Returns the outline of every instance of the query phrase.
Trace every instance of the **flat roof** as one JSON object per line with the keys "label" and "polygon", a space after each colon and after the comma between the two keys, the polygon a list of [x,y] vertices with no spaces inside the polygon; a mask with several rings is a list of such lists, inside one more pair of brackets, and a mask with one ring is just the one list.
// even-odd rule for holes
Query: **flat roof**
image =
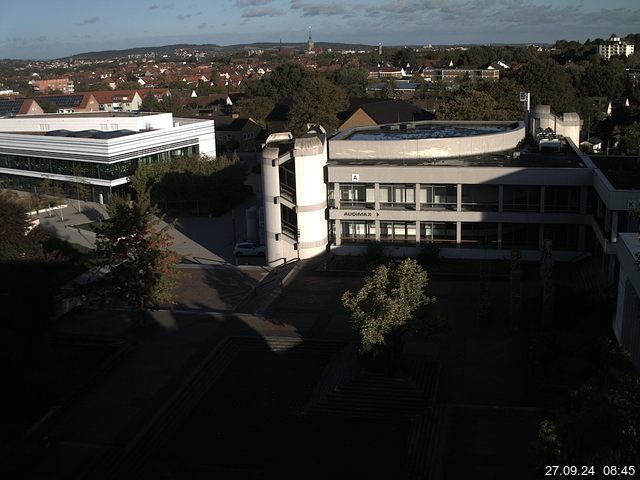
{"label": "flat roof", "polygon": [[31,115],[22,115],[10,118],[13,120],[17,118],[22,119],[38,119],[59,117],[60,118],[84,118],[107,117],[134,117],[156,115],[163,113],[161,112],[113,112],[97,111],[95,112],[67,113],[55,113]]}
{"label": "flat roof", "polygon": [[518,150],[504,152],[442,158],[398,159],[360,159],[356,158],[350,159],[329,159],[329,165],[358,165],[395,166],[468,167],[522,167],[545,168],[586,168],[579,155],[565,142],[560,151],[549,149],[538,150],[537,146],[528,142],[521,145]]}
{"label": "flat roof", "polygon": [[426,121],[404,122],[352,128],[339,133],[330,139],[335,140],[377,141],[394,140],[414,140],[436,138],[448,138],[465,137],[499,133],[517,129],[521,125],[516,121],[479,122],[475,121],[444,121],[424,120]]}
{"label": "flat roof", "polygon": [[615,189],[627,190],[634,189],[640,189],[640,161],[638,157],[634,156],[617,156],[595,155],[590,155],[590,158],[603,173]]}

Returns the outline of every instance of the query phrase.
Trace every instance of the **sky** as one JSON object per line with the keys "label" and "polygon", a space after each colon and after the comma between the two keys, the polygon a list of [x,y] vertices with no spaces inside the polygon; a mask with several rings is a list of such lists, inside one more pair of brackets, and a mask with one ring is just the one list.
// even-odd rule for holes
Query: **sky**
{"label": "sky", "polygon": [[0,58],[45,59],[57,58],[84,52],[186,43],[227,45],[240,43],[269,42],[297,43],[306,41],[310,27],[314,41],[394,45],[521,43],[552,43],[559,39],[584,41],[588,38],[608,38],[612,32],[623,35],[640,32],[640,2],[633,0],[375,0],[368,1],[268,0],[188,0],[178,1],[148,0],[0,0]]}

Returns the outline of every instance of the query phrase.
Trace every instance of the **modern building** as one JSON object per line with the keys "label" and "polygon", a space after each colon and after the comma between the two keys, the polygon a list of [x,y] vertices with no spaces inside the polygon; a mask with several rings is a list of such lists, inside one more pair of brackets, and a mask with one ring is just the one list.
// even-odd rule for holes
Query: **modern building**
{"label": "modern building", "polygon": [[640,248],[636,235],[619,233],[637,230],[638,221],[632,213],[640,204],[640,170],[634,157],[627,163],[588,156],[576,147],[580,120],[574,113],[556,117],[545,106],[538,106],[521,122],[413,122],[351,128],[330,138],[318,128],[297,139],[285,132],[269,136],[262,160],[266,248],[268,260],[313,257],[329,249],[336,254],[362,254],[373,241],[382,243],[388,256],[417,255],[424,245],[437,244],[443,257],[474,259],[509,259],[514,248],[520,250],[524,260],[539,260],[544,239],[552,240],[554,258],[559,261],[576,261],[590,257],[601,258],[602,267],[612,282],[620,270],[624,302],[619,302],[617,333],[624,346],[636,345],[635,361],[640,367],[640,328],[638,321],[640,282],[635,257]]}
{"label": "modern building", "polygon": [[93,201],[107,201],[111,193],[124,191],[130,177],[140,165],[152,163],[178,156],[189,155],[205,155],[212,158],[216,156],[214,122],[210,120],[175,118],[169,113],[85,113],[81,114],[49,114],[0,119],[0,188],[9,188],[29,191],[35,191],[43,179],[49,179],[72,191],[71,185],[81,182],[87,186]]}
{"label": "modern building", "polygon": [[622,55],[629,56],[634,54],[634,45],[621,41],[620,37],[615,34],[612,34],[609,39],[602,44],[598,46],[598,54],[604,58],[608,60],[613,56],[620,56]]}

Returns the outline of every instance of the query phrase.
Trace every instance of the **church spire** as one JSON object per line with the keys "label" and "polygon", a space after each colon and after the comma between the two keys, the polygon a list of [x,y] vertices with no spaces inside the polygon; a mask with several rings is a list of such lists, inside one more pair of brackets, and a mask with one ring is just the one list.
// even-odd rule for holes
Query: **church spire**
{"label": "church spire", "polygon": [[307,45],[307,50],[308,52],[312,52],[314,48],[314,43],[312,39],[311,32],[311,28],[309,25],[309,31]]}

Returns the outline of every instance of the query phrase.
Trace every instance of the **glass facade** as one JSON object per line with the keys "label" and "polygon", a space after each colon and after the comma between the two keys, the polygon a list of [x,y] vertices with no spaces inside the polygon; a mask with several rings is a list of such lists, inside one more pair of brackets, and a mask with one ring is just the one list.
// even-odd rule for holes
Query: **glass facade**
{"label": "glass facade", "polygon": [[394,208],[415,209],[415,185],[393,184],[388,185],[380,185],[379,194],[380,208]]}
{"label": "glass facade", "polygon": [[525,250],[540,250],[540,244],[539,235],[540,229],[539,224],[528,224],[502,223],[502,247],[505,249],[510,249],[515,248]]}
{"label": "glass facade", "polygon": [[443,244],[443,246],[456,246],[456,222],[420,222],[420,239],[421,243],[434,243]]}
{"label": "glass facade", "polygon": [[374,221],[342,221],[340,227],[341,243],[349,243],[370,242],[376,240],[375,223]]}
{"label": "glass facade", "polygon": [[499,189],[497,185],[462,185],[462,211],[498,211],[498,205]]}
{"label": "glass facade", "polygon": [[552,249],[559,251],[577,251],[579,242],[579,225],[555,224],[544,224],[544,238],[552,240]]}
{"label": "glass facade", "polygon": [[545,189],[545,200],[544,211],[547,213],[578,213],[580,210],[580,187],[558,186],[547,186]]}
{"label": "glass facade", "polygon": [[[45,179],[41,178],[16,175],[12,175],[0,173],[0,189],[11,189],[37,193],[39,187]],[[124,196],[129,192],[129,184],[112,187],[101,186],[84,183],[82,188],[85,192],[82,199],[94,202],[100,202],[100,194],[102,194],[102,198],[105,203],[109,201],[112,194]],[[77,184],[74,182],[67,182],[50,180],[50,182],[61,187],[67,197],[76,199],[78,192]]]}
{"label": "glass facade", "polygon": [[467,247],[488,248],[486,249],[497,248],[498,244],[498,223],[476,223],[462,222],[462,246]]}
{"label": "glass facade", "polygon": [[23,156],[0,154],[0,168],[20,170],[44,173],[82,177],[90,179],[114,180],[131,176],[140,165],[154,163],[176,157],[198,154],[198,146],[192,146],[111,163],[91,162],[72,160],[55,159],[35,156]]}
{"label": "glass facade", "polygon": [[421,209],[425,209],[456,210],[457,204],[457,185],[420,185],[420,201]]}
{"label": "glass facade", "polygon": [[282,197],[294,203],[295,203],[296,199],[295,166],[295,160],[292,159],[285,162],[279,166],[280,192]]}
{"label": "glass facade", "polygon": [[406,243],[415,244],[416,240],[416,222],[399,222],[395,221],[391,222],[384,222],[384,221],[380,223],[380,241],[390,243]]}
{"label": "glass facade", "polygon": [[281,223],[282,233],[287,236],[297,241],[298,235],[297,215],[294,210],[289,208],[286,206],[281,204]]}
{"label": "glass facade", "polygon": [[373,184],[340,184],[340,203],[341,207],[356,208],[368,208],[373,209],[375,205],[375,192]]}
{"label": "glass facade", "polygon": [[503,211],[508,212],[540,212],[540,206],[541,190],[539,186],[523,186],[505,185],[503,188]]}

